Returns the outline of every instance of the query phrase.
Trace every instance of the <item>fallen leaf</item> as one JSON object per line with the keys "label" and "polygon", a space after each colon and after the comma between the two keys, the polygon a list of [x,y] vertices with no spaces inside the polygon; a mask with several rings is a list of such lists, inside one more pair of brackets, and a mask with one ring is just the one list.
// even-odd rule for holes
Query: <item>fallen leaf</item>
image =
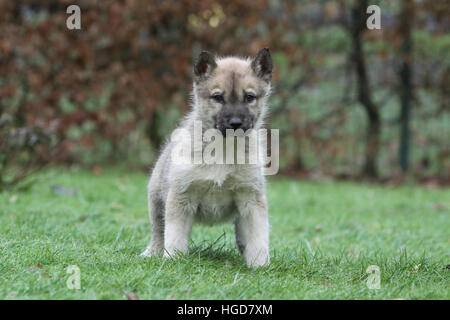
{"label": "fallen leaf", "polygon": [[432,203],[432,208],[438,211],[442,211],[446,208],[440,203],[434,203],[433,205]]}
{"label": "fallen leaf", "polygon": [[357,248],[349,248],[348,250],[348,254],[354,256],[356,258],[358,258],[360,254],[360,250]]}
{"label": "fallen leaf", "polygon": [[51,278],[51,277],[47,272],[45,269],[40,272],[40,276],[44,277]]}
{"label": "fallen leaf", "polygon": [[128,300],[140,300],[140,298],[133,292],[125,292],[126,297],[127,295]]}
{"label": "fallen leaf", "polygon": [[10,203],[15,203],[17,201],[18,197],[17,195],[13,195],[9,200]]}
{"label": "fallen leaf", "polygon": [[118,189],[122,192],[126,191],[126,186],[124,184],[118,183],[117,186]]}
{"label": "fallen leaf", "polygon": [[110,208],[112,209],[119,210],[123,209],[124,207],[123,205],[117,202],[114,202],[110,204]]}
{"label": "fallen leaf", "polygon": [[100,175],[103,171],[102,167],[98,166],[99,165],[94,165],[92,169],[92,172],[96,175]]}

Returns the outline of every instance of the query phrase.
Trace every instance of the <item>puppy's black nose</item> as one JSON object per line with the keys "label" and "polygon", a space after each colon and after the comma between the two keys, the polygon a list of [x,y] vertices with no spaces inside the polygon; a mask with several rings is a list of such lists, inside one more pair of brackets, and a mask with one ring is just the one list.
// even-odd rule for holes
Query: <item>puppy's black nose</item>
{"label": "puppy's black nose", "polygon": [[234,130],[241,128],[242,124],[242,122],[240,118],[234,117],[229,120],[229,126]]}

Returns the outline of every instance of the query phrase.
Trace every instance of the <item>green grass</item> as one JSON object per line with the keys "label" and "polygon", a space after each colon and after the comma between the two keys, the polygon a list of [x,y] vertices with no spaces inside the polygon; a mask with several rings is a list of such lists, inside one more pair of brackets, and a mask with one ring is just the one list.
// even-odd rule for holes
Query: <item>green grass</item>
{"label": "green grass", "polygon": [[[82,170],[54,169],[40,175],[41,180],[29,190],[22,192],[5,192],[0,194],[0,299],[127,299],[126,292],[133,292],[142,299],[429,299],[450,299],[449,247],[450,241],[449,190],[411,185],[393,188],[363,184],[322,181],[318,182],[297,181],[279,178],[269,180],[268,191],[271,219],[271,266],[249,270],[235,247],[233,228],[229,224],[212,227],[194,226],[190,248],[190,255],[175,261],[160,258],[146,259],[139,256],[147,244],[150,234],[146,208],[146,190],[147,176],[142,173],[111,169],[97,175]],[[77,265],[81,271],[81,290],[69,290],[66,286],[68,265]],[[368,276],[366,270],[369,265],[379,266],[381,274],[380,289],[368,289],[366,283]],[[52,184],[77,189],[77,193],[73,196],[55,194]]]}

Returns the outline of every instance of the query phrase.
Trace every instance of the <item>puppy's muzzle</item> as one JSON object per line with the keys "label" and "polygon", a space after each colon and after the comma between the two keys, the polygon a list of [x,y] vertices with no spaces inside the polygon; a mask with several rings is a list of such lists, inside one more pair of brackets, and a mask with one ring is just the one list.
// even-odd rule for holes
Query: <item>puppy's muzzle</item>
{"label": "puppy's muzzle", "polygon": [[243,129],[242,127],[243,123],[241,119],[238,117],[234,117],[229,120],[228,121],[228,125],[231,129],[235,130],[239,129]]}
{"label": "puppy's muzzle", "polygon": [[226,130],[229,129],[235,130],[242,129],[244,132],[253,127],[253,118],[246,108],[229,108],[225,107],[219,113],[216,118],[216,128],[220,130],[225,137],[226,133]]}

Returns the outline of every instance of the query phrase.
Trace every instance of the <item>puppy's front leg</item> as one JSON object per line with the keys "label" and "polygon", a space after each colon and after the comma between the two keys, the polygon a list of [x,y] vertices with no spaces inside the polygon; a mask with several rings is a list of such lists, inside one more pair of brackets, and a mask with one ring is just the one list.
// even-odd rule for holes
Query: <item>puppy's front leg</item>
{"label": "puppy's front leg", "polygon": [[190,202],[188,198],[178,194],[170,189],[166,203],[165,222],[165,237],[164,246],[165,248],[164,257],[176,257],[180,253],[188,253],[188,243],[193,223],[195,210],[196,207]]}
{"label": "puppy's front leg", "polygon": [[239,212],[236,222],[236,231],[240,244],[243,248],[243,254],[249,267],[256,267],[265,265],[270,263],[269,250],[269,228],[267,202],[264,194],[255,194],[257,195],[245,196],[240,196],[236,201]]}

